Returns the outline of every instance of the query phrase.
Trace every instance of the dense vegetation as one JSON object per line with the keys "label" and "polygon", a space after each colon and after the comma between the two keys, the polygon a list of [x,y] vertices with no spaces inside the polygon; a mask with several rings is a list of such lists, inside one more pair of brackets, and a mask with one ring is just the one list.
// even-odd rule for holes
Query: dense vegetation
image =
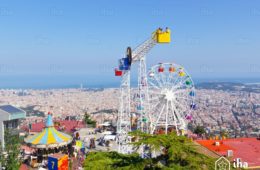
{"label": "dense vegetation", "polygon": [[126,155],[120,154],[116,152],[92,152],[88,154],[83,166],[84,166],[84,169],[89,170],[105,170],[120,169],[139,170],[144,169],[149,162],[151,160],[145,160],[141,158],[138,154],[134,154]]}
{"label": "dense vegetation", "polygon": [[85,124],[86,124],[91,127],[96,127],[96,121],[92,120],[89,114],[87,113],[85,113],[84,118],[84,120]]}
{"label": "dense vegetation", "polygon": [[87,155],[86,159],[84,163],[84,168],[87,170],[92,169],[97,170],[108,169],[134,169],[138,170],[147,169],[163,169],[192,170],[199,170],[203,169],[207,170],[214,169],[214,164],[215,160],[197,152],[194,147],[194,144],[187,138],[183,136],[178,136],[174,133],[169,134],[167,135],[163,134],[157,135],[152,135],[143,133],[137,131],[130,134],[137,139],[136,142],[131,143],[137,151],[141,146],[147,145],[153,151],[155,151],[159,156],[152,158],[143,159],[137,154],[124,155],[116,152],[93,152]]}
{"label": "dense vegetation", "polygon": [[205,128],[202,126],[196,126],[195,130],[194,128],[194,133],[201,137],[203,134],[206,134]]}
{"label": "dense vegetation", "polygon": [[4,166],[6,170],[15,170],[19,169],[19,168],[21,164],[21,160],[19,159],[20,149],[20,144],[22,139],[20,139],[18,135],[14,135],[10,133],[7,129],[5,132],[5,149],[4,153],[1,149],[0,154],[0,163],[3,168]]}

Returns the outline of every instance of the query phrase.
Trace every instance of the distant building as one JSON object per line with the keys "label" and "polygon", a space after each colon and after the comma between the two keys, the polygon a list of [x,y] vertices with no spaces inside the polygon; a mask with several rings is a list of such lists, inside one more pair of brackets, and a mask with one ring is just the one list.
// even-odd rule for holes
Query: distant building
{"label": "distant building", "polygon": [[0,106],[0,132],[1,146],[3,150],[5,146],[5,141],[4,136],[6,128],[7,129],[14,131],[20,130],[19,129],[20,120],[26,118],[26,112],[20,109],[10,105],[2,105],[4,106]]}

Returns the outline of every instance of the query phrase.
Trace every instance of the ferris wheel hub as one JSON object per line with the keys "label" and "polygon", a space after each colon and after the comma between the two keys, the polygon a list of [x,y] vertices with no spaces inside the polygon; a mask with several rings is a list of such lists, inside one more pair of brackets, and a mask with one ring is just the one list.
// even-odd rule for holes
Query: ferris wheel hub
{"label": "ferris wheel hub", "polygon": [[164,98],[168,101],[172,101],[175,97],[174,92],[171,90],[170,90],[167,89],[163,91]]}

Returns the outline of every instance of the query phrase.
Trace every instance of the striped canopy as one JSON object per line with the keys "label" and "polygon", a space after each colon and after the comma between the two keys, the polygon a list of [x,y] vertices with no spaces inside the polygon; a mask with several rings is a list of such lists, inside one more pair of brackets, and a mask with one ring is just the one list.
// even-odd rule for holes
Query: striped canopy
{"label": "striped canopy", "polygon": [[64,133],[60,132],[56,130],[53,123],[51,114],[48,114],[47,121],[46,119],[45,127],[42,132],[39,133],[25,139],[25,142],[33,147],[38,148],[50,148],[62,146],[69,144],[72,141],[72,137],[71,136]]}

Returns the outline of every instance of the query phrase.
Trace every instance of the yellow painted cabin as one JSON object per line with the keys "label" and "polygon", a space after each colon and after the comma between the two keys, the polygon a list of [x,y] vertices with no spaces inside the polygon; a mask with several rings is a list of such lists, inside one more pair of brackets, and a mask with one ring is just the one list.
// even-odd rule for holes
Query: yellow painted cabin
{"label": "yellow painted cabin", "polygon": [[156,37],[157,43],[170,43],[171,41],[171,34],[169,29],[167,29],[167,30],[163,32],[164,31],[158,30],[156,32]]}

